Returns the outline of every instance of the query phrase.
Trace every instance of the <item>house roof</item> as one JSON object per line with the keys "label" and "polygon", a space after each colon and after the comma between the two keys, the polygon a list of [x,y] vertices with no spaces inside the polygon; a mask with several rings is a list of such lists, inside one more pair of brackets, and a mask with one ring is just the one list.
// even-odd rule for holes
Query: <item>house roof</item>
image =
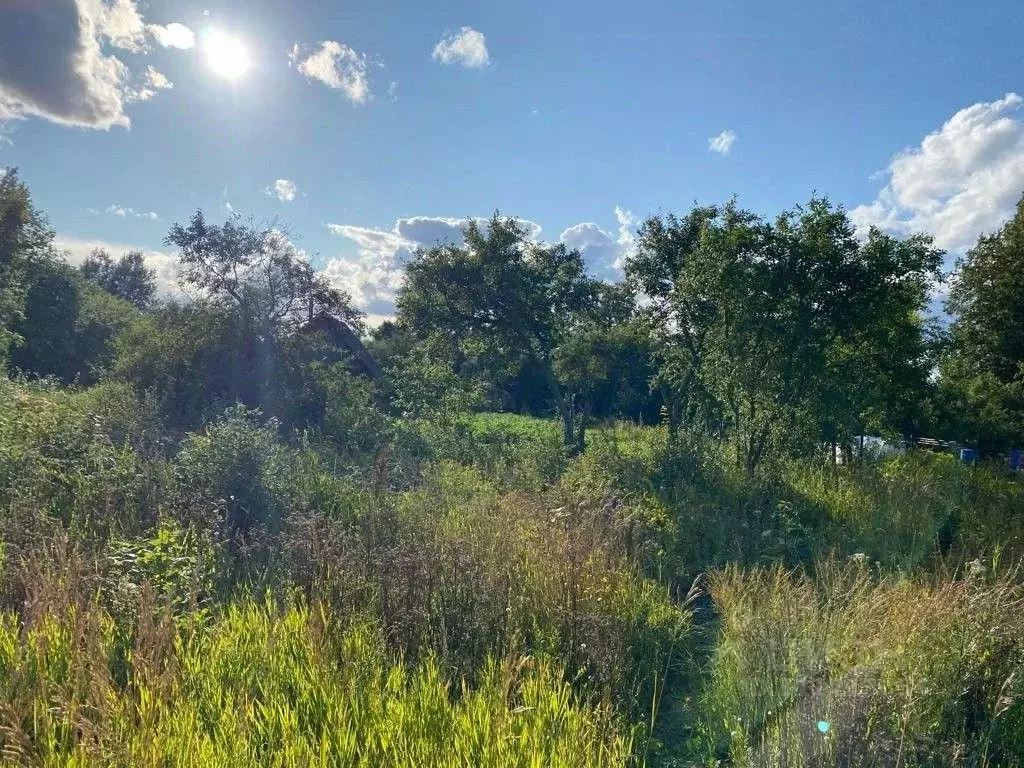
{"label": "house roof", "polygon": [[361,374],[375,380],[382,376],[382,371],[379,365],[366,349],[356,334],[346,323],[331,315],[320,313],[313,318],[307,325],[309,329],[323,333],[334,347],[347,351],[350,355],[349,364],[353,372]]}

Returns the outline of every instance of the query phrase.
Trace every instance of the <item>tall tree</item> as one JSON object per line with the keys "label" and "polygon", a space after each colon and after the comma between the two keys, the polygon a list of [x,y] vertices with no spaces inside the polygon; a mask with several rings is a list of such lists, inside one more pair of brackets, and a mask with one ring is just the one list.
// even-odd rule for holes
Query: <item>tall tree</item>
{"label": "tall tree", "polygon": [[138,311],[132,305],[83,279],[77,271],[60,260],[36,260],[27,270],[27,289],[24,313],[14,327],[21,338],[11,353],[11,365],[27,375],[55,377],[66,383],[92,384],[113,364],[116,335],[131,323]]}
{"label": "tall tree", "polygon": [[362,332],[362,314],[350,305],[348,296],[332,287],[278,229],[257,227],[234,216],[222,225],[209,224],[199,211],[185,224],[174,224],[164,242],[178,249],[181,285],[196,299],[187,306],[170,305],[151,311],[127,330],[119,344],[116,375],[133,381],[140,389],[152,389],[165,403],[167,414],[178,426],[193,427],[227,404],[241,402],[278,418],[287,427],[323,425],[324,373],[313,365],[327,354],[320,334],[299,333],[312,318],[324,313]]}
{"label": "tall tree", "polygon": [[[652,218],[641,227],[638,252],[626,262],[627,277],[652,300],[648,310],[661,337],[663,366],[656,381],[670,397],[670,411],[676,419],[698,399],[704,414],[719,414],[734,436],[738,462],[751,474],[768,451],[794,440],[801,430],[811,428],[813,440],[836,439],[858,422],[863,401],[851,393],[866,382],[843,380],[851,374],[850,362],[878,346],[896,324],[916,322],[915,312],[924,306],[929,282],[942,258],[926,239],[916,238],[901,244],[874,230],[862,247],[845,212],[817,197],[770,222],[735,205],[696,207],[685,217]],[[864,365],[858,370],[861,377],[887,375]],[[903,292],[887,286],[908,286]]]}
{"label": "tall tree", "polygon": [[16,168],[0,169],[0,366],[6,363],[11,345],[20,339],[13,327],[23,314],[27,290],[27,269],[33,262],[52,258],[53,233],[45,219],[33,206],[28,188],[19,179]]}
{"label": "tall tree", "polygon": [[177,247],[181,268],[180,280],[185,287],[195,290],[216,302],[235,308],[246,325],[263,338],[276,338],[291,333],[318,314],[325,313],[343,321],[360,333],[363,329],[363,314],[350,305],[350,296],[330,285],[324,276],[318,273],[281,231],[271,227],[257,227],[235,215],[220,226],[208,224],[201,212],[197,211],[187,225],[174,224],[165,240],[166,245]]}
{"label": "tall tree", "polygon": [[1003,451],[1024,444],[1024,278],[1021,273],[1024,262],[1024,200],[1022,196],[1013,218],[995,234],[982,236],[976,245],[957,263],[946,307],[955,318],[949,333],[950,345],[941,367],[941,384],[953,417],[955,433],[960,439],[976,444],[985,451]]}
{"label": "tall tree", "polygon": [[[647,420],[651,424],[657,419],[657,406],[652,407],[651,381],[654,376],[652,340],[649,330],[643,323],[637,322],[635,296],[630,285],[599,283],[596,287],[596,300],[590,311],[582,313],[572,331],[554,352],[555,374],[576,403],[582,420],[592,417],[616,417]],[[582,451],[582,433],[578,428],[576,450]]]}
{"label": "tall tree", "polygon": [[587,277],[581,254],[562,245],[544,245],[530,241],[524,228],[513,219],[495,215],[485,226],[470,222],[461,245],[447,244],[419,251],[407,267],[405,283],[397,301],[400,320],[422,337],[440,330],[483,359],[494,369],[516,367],[525,358],[540,372],[550,397],[562,420],[565,445],[572,447],[580,444],[579,431],[585,420],[577,401],[556,373],[555,352],[596,305],[597,282]]}
{"label": "tall tree", "polygon": [[156,293],[155,271],[145,266],[144,257],[141,251],[129,251],[115,262],[105,249],[98,248],[93,250],[79,268],[82,276],[108,292],[133,304],[140,309],[145,309],[150,305]]}
{"label": "tall tree", "polygon": [[1024,359],[1024,229],[1024,196],[1018,203],[1015,215],[999,232],[981,237],[976,245],[958,263],[953,277],[946,308],[955,318],[951,331],[957,353],[974,373],[989,372],[1002,381],[1011,381],[1020,375],[1020,366]]}

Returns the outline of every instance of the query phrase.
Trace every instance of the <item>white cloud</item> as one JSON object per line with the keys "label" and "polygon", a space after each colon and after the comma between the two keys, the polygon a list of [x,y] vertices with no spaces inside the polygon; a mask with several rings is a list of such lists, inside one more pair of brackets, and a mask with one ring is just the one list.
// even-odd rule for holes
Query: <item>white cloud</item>
{"label": "white cloud", "polygon": [[170,47],[181,49],[188,49],[194,47],[196,40],[194,32],[185,25],[176,22],[164,26],[153,24],[146,26],[146,31],[155,38],[158,43],[165,48]]}
{"label": "white cloud", "polygon": [[[152,211],[137,211],[130,207],[121,206],[116,204],[112,204],[105,209],[106,213],[118,216],[123,218],[132,217],[155,221],[159,219],[158,214]],[[95,213],[94,209],[88,209],[90,213]]]}
{"label": "white cloud", "polygon": [[459,64],[468,68],[480,68],[488,66],[490,59],[484,34],[468,26],[462,27],[458,34],[445,37],[437,43],[432,52],[432,57],[446,65]]}
{"label": "white cloud", "polygon": [[281,202],[289,202],[293,201],[297,193],[297,187],[294,181],[283,179],[277,179],[272,186],[266,188],[264,193],[270,196],[276,196]]}
{"label": "white cloud", "polygon": [[125,85],[123,95],[125,102],[143,102],[148,101],[154,97],[158,90],[173,88],[173,83],[165,76],[156,70],[152,66],[148,66],[142,77],[141,85]]}
{"label": "white cloud", "polygon": [[366,103],[370,96],[367,61],[365,55],[359,54],[351,48],[337,41],[322,41],[318,50],[307,56],[301,45],[295,44],[290,53],[290,60],[297,69],[308,78],[316,80],[333,89],[341,90],[349,100],[358,104]]}
{"label": "white cloud", "polygon": [[729,154],[733,145],[738,137],[734,131],[728,129],[715,136],[708,139],[709,148],[709,152],[715,152],[723,156]]}
{"label": "white cloud", "polygon": [[393,314],[395,298],[403,280],[403,267],[416,248],[416,244],[403,238],[395,232],[348,225],[329,224],[328,228],[332,233],[353,241],[358,246],[358,255],[355,260],[340,258],[331,259],[322,271],[331,282],[349,293],[358,307],[370,313],[386,315]]}
{"label": "white cloud", "polygon": [[[394,314],[394,301],[404,279],[404,267],[417,248],[430,247],[439,243],[461,243],[469,218],[415,216],[398,219],[392,229],[378,229],[349,225],[327,224],[330,231],[355,243],[358,249],[357,259],[336,258],[329,261],[323,271],[332,282],[352,295],[354,303],[370,315],[390,316]],[[538,239],[542,228],[533,221],[518,219],[531,239]],[[486,219],[476,218],[477,223],[486,223]]]}
{"label": "white cloud", "polygon": [[103,129],[118,125],[128,127],[129,121],[123,110],[125,83],[129,75],[127,68],[117,57],[104,53],[102,44],[137,52],[143,49],[144,39],[140,34],[141,20],[131,0],[118,0],[108,3],[98,0],[48,0],[44,2],[0,3],[0,116],[35,116],[64,125]]}
{"label": "white cloud", "polygon": [[179,264],[174,254],[128,245],[97,240],[83,239],[58,235],[54,242],[56,248],[64,253],[67,262],[74,266],[79,266],[94,249],[102,248],[115,257],[127,252],[137,250],[142,252],[146,266],[154,270],[157,289],[162,295],[174,295],[182,293],[178,285]]}
{"label": "white cloud", "polygon": [[150,100],[159,89],[172,87],[166,77],[149,67],[140,79],[109,49],[119,49],[135,54],[148,54],[147,31],[165,45],[180,43],[183,25],[146,25],[134,0],[47,0],[43,2],[0,2],[0,122],[34,116],[63,125],[100,129],[130,125],[123,108],[127,103]]}
{"label": "white cloud", "polygon": [[613,235],[596,224],[591,222],[580,223],[566,228],[559,237],[559,241],[571,249],[579,250],[590,273],[594,276],[607,281],[615,281],[621,279],[623,266],[627,257],[635,251],[635,241],[634,230],[636,221],[631,212],[616,206],[615,213],[618,226],[617,234]]}
{"label": "white cloud", "polygon": [[155,69],[151,66],[147,66],[145,74],[145,82],[148,87],[156,89],[171,89],[175,86],[167,77]]}
{"label": "white cloud", "polygon": [[1010,92],[1004,98],[991,102],[979,102],[958,111],[941,127],[924,138],[919,146],[904,150],[893,159],[886,171],[887,183],[872,203],[856,207],[849,214],[862,233],[872,225],[900,234],[923,232],[933,234],[937,246],[954,252],[972,246],[981,234],[996,231],[1011,214],[1024,188],[1024,122],[1021,118],[1022,97]]}
{"label": "white cloud", "polygon": [[133,0],[80,0],[79,5],[85,8],[94,20],[99,33],[108,39],[112,46],[136,53],[145,51],[145,26]]}

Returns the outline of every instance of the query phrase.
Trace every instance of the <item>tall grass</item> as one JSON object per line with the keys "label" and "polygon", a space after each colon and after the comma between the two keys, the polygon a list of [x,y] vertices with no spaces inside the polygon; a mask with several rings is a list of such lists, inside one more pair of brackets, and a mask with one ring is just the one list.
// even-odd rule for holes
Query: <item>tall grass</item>
{"label": "tall grass", "polygon": [[[556,664],[529,657],[488,660],[478,684],[472,687],[447,680],[438,664],[428,659],[411,669],[389,654],[377,628],[361,621],[337,627],[325,612],[292,604],[283,608],[250,600],[232,605],[208,627],[188,631],[160,619],[140,624],[128,644],[118,640],[115,620],[95,605],[42,616],[24,629],[10,613],[0,620],[0,753],[6,761],[35,765],[210,766],[623,766],[629,762],[632,735],[605,706],[588,704],[573,693]],[[123,680],[115,671],[126,666]]]}
{"label": "tall grass", "polygon": [[284,435],[257,413],[234,407],[198,433],[169,435],[131,391],[109,383],[85,390],[0,381],[0,760],[28,765],[696,765],[1021,765],[1024,580],[1005,566],[1023,554],[1024,483],[992,468],[962,466],[944,457],[915,455],[837,467],[812,459],[772,462],[754,479],[736,469],[729,446],[710,436],[684,433],[671,445],[665,430],[620,424],[590,430],[586,454],[569,461],[552,422],[507,415],[457,415],[432,422],[396,423],[380,453],[351,462],[315,434]]}
{"label": "tall grass", "polygon": [[816,577],[790,573],[777,566],[746,571],[731,567],[713,576],[710,589],[720,616],[720,629],[697,718],[705,761],[724,759],[737,766],[923,766],[938,765],[1019,766],[1024,758],[1024,591],[1015,572],[993,573],[977,562],[969,572],[943,578],[898,578],[881,576],[856,557],[844,563],[831,561],[817,565]]}

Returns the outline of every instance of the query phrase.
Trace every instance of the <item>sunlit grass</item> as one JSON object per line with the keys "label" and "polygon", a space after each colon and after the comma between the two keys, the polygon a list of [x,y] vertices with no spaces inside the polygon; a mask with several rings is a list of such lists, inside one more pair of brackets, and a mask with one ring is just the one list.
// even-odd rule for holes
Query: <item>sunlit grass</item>
{"label": "sunlit grass", "polygon": [[[585,704],[573,693],[556,664],[528,657],[488,660],[478,683],[472,686],[449,681],[437,663],[429,659],[409,669],[388,653],[378,631],[369,623],[335,627],[325,613],[292,605],[282,610],[250,601],[232,606],[207,628],[190,632],[160,621],[140,627],[127,647],[118,639],[113,620],[97,607],[43,617],[23,634],[14,615],[0,619],[0,745],[4,759],[32,765],[235,766],[614,766],[627,765],[632,737],[605,706]],[[127,677],[119,683],[115,670],[126,663]]]}

